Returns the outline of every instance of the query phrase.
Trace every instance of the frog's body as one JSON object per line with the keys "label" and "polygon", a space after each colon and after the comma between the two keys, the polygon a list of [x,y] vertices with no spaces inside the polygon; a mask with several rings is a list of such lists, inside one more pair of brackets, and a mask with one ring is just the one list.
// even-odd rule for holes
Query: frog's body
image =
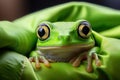
{"label": "frog's body", "polygon": [[[69,62],[73,64],[73,66],[79,66],[81,61],[85,58],[88,58],[88,69],[89,67],[88,71],[91,71],[92,69],[91,65],[92,57],[95,56],[96,64],[97,65],[101,64],[100,63],[100,62],[97,55],[96,50],[91,52],[90,51],[91,49],[95,47],[95,43],[94,39],[92,35],[92,30],[90,25],[87,21],[83,20],[79,20],[75,22],[57,22],[53,23],[47,22],[42,22],[38,27],[36,30],[36,33],[39,39],[38,38],[37,47],[37,51],[40,55],[40,56],[44,57],[44,61],[43,58],[39,58],[40,62],[42,62],[46,64],[47,65],[49,65],[49,63],[50,62]],[[88,57],[88,53],[89,55],[91,57]],[[48,62],[46,61],[50,61]]]}

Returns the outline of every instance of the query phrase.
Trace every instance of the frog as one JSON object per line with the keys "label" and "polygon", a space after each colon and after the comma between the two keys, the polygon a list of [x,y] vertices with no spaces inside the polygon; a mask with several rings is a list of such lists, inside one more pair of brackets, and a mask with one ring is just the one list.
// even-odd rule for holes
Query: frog
{"label": "frog", "polygon": [[92,72],[92,59],[95,59],[95,62],[96,66],[100,66],[101,65],[101,61],[100,61],[98,56],[99,52],[99,47],[97,47],[95,46],[95,42],[94,38],[92,34],[92,28],[90,23],[86,20],[76,20],[78,21],[70,22],[57,22],[51,23],[53,22],[45,21],[40,23],[36,30],[36,34],[38,38],[37,45],[36,53],[38,53],[38,56],[36,57],[31,57],[29,58],[30,62],[34,62],[36,63],[35,65],[38,70],[40,67],[40,63],[45,63],[43,64],[47,67],[50,67],[50,63],[57,62],[67,62],[72,64],[72,66],[76,67],[80,66],[80,65],[83,60],[87,60],[87,69],[86,67],[87,72]]}

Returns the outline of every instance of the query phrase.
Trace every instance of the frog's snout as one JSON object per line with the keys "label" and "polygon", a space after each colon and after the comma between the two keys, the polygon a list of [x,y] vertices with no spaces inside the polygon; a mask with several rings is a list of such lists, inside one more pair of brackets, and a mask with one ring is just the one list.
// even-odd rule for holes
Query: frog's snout
{"label": "frog's snout", "polygon": [[64,42],[68,42],[71,41],[71,37],[69,36],[59,36],[58,39]]}

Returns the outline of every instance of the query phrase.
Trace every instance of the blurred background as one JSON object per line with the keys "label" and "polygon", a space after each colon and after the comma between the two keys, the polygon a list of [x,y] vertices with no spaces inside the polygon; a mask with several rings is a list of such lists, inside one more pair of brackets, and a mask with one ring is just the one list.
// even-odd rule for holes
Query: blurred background
{"label": "blurred background", "polygon": [[[52,6],[59,4],[68,2],[73,1],[73,0],[0,0],[0,20],[7,20],[12,21],[23,16],[36,11]],[[101,5],[110,7],[116,9],[120,9],[120,0],[74,0],[75,1],[81,1],[93,3]]]}

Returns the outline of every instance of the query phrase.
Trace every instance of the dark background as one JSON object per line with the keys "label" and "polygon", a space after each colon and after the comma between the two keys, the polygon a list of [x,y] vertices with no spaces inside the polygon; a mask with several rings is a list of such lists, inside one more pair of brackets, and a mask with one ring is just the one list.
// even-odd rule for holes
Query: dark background
{"label": "dark background", "polygon": [[[30,0],[30,6],[31,4],[30,8],[30,12],[31,12],[41,9],[51,6],[63,3],[73,1],[73,0]],[[120,9],[120,0],[74,0],[75,1],[80,1],[89,2],[102,5],[110,7],[117,9]]]}
{"label": "dark background", "polygon": [[[46,8],[52,6],[59,4],[65,3],[67,2],[74,1],[72,0],[0,0],[0,20],[7,20],[11,21],[18,18],[30,13],[34,12],[38,10]],[[81,1],[93,3],[109,7],[116,9],[120,9],[120,0],[74,0],[75,1]]]}

